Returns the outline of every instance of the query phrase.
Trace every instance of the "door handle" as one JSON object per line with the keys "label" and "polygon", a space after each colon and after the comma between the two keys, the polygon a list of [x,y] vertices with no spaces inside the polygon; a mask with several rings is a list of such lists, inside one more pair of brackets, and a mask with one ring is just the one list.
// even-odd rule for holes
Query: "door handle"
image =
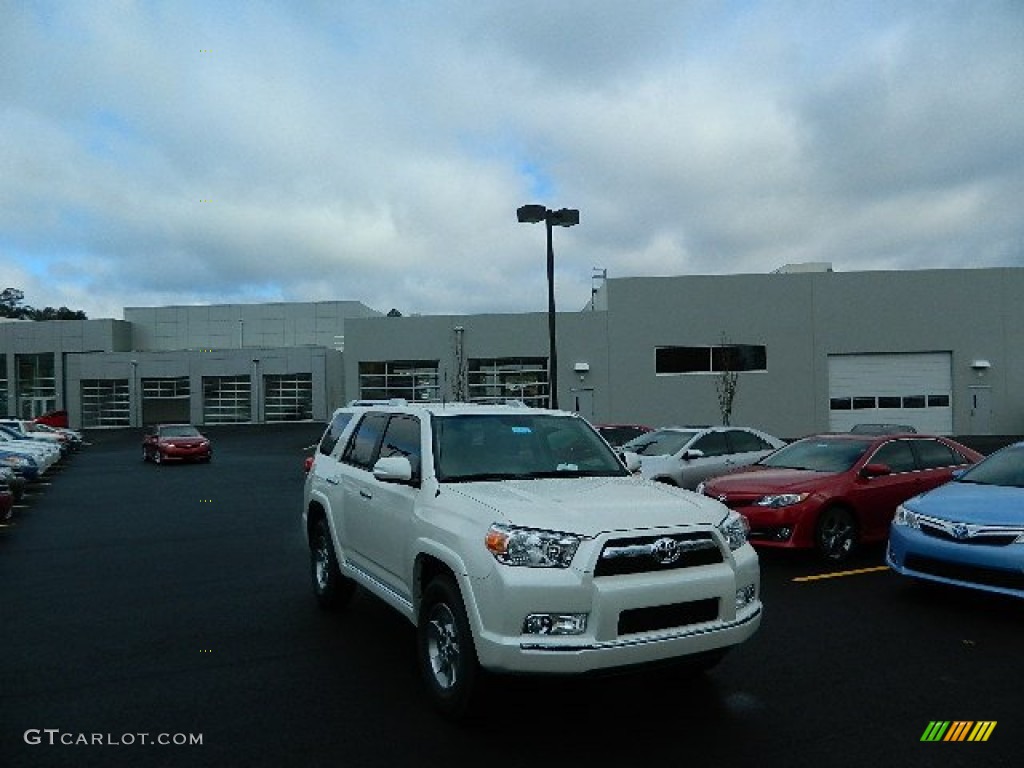
{"label": "door handle", "polygon": [[364,489],[360,489],[359,494],[362,498],[368,499],[372,499],[372,494]]}

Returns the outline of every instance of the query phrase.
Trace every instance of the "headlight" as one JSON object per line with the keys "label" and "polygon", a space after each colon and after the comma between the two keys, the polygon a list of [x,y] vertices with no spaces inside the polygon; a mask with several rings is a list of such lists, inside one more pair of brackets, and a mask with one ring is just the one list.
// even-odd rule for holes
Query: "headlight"
{"label": "headlight", "polygon": [[10,455],[0,458],[0,463],[7,466],[21,468],[29,465],[29,460],[24,457],[13,455]]}
{"label": "headlight", "polygon": [[810,495],[807,493],[784,493],[764,496],[755,503],[758,506],[774,508],[786,507],[798,504],[804,501]]}
{"label": "headlight", "polygon": [[717,526],[729,545],[729,549],[733,551],[743,546],[747,541],[747,536],[750,528],[749,523],[746,517],[734,511],[730,511],[729,515]]}
{"label": "headlight", "polygon": [[911,511],[901,504],[897,508],[893,521],[894,525],[904,526],[915,529],[920,529],[920,524],[919,519],[917,514]]}
{"label": "headlight", "polygon": [[550,568],[568,568],[581,540],[578,536],[557,532],[512,527],[494,523],[489,529],[485,541],[486,547],[497,560],[505,565]]}

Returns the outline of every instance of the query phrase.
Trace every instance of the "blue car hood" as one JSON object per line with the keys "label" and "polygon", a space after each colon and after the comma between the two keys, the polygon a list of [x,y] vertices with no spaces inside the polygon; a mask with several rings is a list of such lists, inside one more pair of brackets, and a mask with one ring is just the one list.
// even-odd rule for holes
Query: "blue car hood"
{"label": "blue car hood", "polygon": [[905,502],[904,506],[916,513],[946,520],[977,524],[1018,526],[1024,524],[1024,489],[1015,487],[995,486],[952,481]]}

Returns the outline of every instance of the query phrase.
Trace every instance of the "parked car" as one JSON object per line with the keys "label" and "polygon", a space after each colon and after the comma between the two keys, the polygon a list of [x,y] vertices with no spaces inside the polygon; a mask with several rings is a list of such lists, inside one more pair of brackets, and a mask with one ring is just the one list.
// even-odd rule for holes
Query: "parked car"
{"label": "parked car", "polygon": [[11,470],[27,483],[36,480],[41,475],[39,463],[35,457],[15,450],[10,450],[5,447],[6,443],[0,442],[0,466]]}
{"label": "parked car", "polygon": [[[14,473],[14,471],[5,467],[0,467],[0,494],[3,494],[4,487],[10,495],[11,508],[20,501],[25,494],[25,478]],[[4,517],[2,500],[0,500],[0,520]]]}
{"label": "parked car", "polygon": [[623,453],[634,453],[640,458],[640,474],[645,478],[693,490],[701,481],[753,463],[785,445],[784,440],[753,428],[734,426],[706,426],[702,427],[667,427],[654,430],[633,439],[622,446]]}
{"label": "parked car", "polygon": [[594,425],[599,434],[614,448],[618,448],[627,442],[641,435],[651,432],[652,428],[648,426],[633,424],[600,424]]}
{"label": "parked car", "polygon": [[886,561],[895,572],[909,577],[1024,598],[1024,441],[1000,449],[972,467],[956,473],[952,481],[926,493],[913,497],[899,506],[891,526]]}
{"label": "parked car", "polygon": [[47,424],[40,423],[34,422],[28,422],[26,428],[29,433],[48,433],[65,436],[72,451],[76,451],[80,449],[84,443],[84,436],[81,432],[68,428],[51,426]]}
{"label": "parked car", "polygon": [[[321,607],[340,610],[349,603],[357,586],[395,609],[414,628],[417,660],[430,701],[444,714],[455,719],[487,710],[474,704],[485,676],[495,683],[501,674],[578,675],[673,663],[696,671],[708,669],[757,630],[762,612],[758,555],[747,542],[743,518],[716,501],[635,479],[586,420],[573,413],[521,406],[456,403],[396,403],[364,408],[318,450],[303,485],[303,530],[308,544],[312,590]],[[369,623],[348,622],[350,631],[375,631]]]}
{"label": "parked car", "polygon": [[751,543],[758,547],[816,549],[825,560],[841,561],[849,557],[859,543],[885,541],[897,507],[911,497],[950,481],[954,471],[977,463],[983,455],[946,437],[926,435],[875,436],[840,433],[809,436],[794,442],[750,466],[703,483],[698,490],[748,517]]}
{"label": "parked car", "polygon": [[849,432],[855,434],[885,435],[886,434],[910,434],[917,433],[917,429],[910,425],[904,424],[880,423],[859,423],[850,428]]}
{"label": "parked car", "polygon": [[56,444],[26,437],[0,424],[0,449],[14,452],[25,456],[29,456],[36,460],[40,475],[44,474],[61,459],[61,451]]}
{"label": "parked car", "polygon": [[50,442],[58,447],[63,457],[72,451],[70,437],[58,433],[37,429],[38,425],[34,421],[28,420],[4,418],[0,420],[0,426],[13,432],[22,437]]}
{"label": "parked car", "polygon": [[6,480],[6,474],[0,473],[0,522],[7,522],[13,515],[13,509],[15,501],[13,493]]}
{"label": "parked car", "polygon": [[35,418],[36,423],[46,424],[50,426],[67,428],[69,425],[67,410],[51,410]]}
{"label": "parked car", "polygon": [[142,461],[152,461],[158,465],[168,461],[196,461],[209,462],[212,458],[213,449],[210,439],[191,424],[159,424],[147,428],[142,441]]}

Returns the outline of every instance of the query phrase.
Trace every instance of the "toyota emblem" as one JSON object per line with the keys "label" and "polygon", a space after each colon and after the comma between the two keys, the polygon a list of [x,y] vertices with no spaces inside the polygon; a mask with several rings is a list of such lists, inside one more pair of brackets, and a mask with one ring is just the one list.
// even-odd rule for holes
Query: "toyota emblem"
{"label": "toyota emblem", "polygon": [[951,532],[954,537],[961,540],[969,537],[969,530],[967,525],[963,523],[957,523],[952,526]]}
{"label": "toyota emblem", "polygon": [[675,539],[669,538],[661,538],[654,542],[651,547],[651,557],[658,563],[662,565],[671,565],[679,559],[682,553],[679,543]]}

